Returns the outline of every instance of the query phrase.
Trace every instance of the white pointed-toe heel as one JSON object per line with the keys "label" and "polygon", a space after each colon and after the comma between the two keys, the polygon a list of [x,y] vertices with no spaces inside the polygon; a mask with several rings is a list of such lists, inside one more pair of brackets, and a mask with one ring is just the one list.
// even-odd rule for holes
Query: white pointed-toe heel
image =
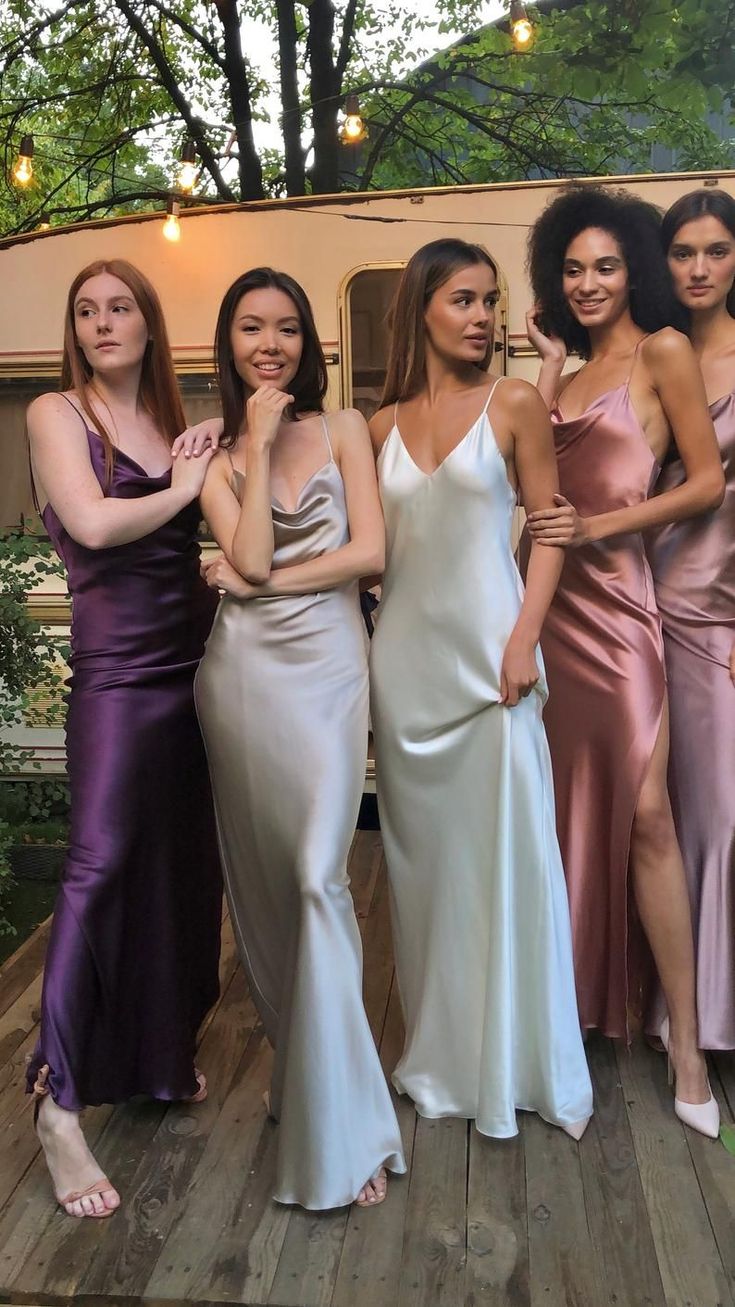
{"label": "white pointed-toe heel", "polygon": [[590,1121],[591,1117],[587,1117],[576,1122],[563,1126],[564,1131],[577,1142],[581,1140]]}
{"label": "white pointed-toe heel", "polygon": [[[704,1103],[698,1104],[687,1103],[674,1095],[674,1108],[676,1116],[685,1124],[704,1136],[714,1139],[718,1139],[720,1128],[720,1116],[718,1104],[711,1091],[709,1079],[706,1080],[710,1098]],[[675,1085],[675,1071],[669,1053],[669,1019],[667,1015],[661,1026],[660,1037],[667,1055],[667,1064],[669,1085]]]}

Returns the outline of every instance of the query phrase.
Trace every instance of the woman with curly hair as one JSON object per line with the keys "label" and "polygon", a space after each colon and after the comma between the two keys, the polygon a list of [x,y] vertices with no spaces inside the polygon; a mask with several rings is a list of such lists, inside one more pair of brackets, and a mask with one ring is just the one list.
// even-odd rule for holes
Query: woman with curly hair
{"label": "woman with curly hair", "polygon": [[[635,196],[579,184],[563,190],[537,221],[530,235],[530,271],[537,306],[529,321],[529,336],[543,358],[539,386],[552,412],[561,488],[554,508],[529,512],[528,529],[531,542],[566,549],[564,570],[541,635],[551,693],[545,718],[553,760],[559,834],[570,897],[578,997],[583,1027],[627,1037],[629,1001],[640,1002],[642,977],[635,920],[629,912],[628,868],[637,914],[653,954],[670,1015],[661,1036],[668,1043],[677,1076],[676,1114],[704,1133],[717,1135],[719,1120],[698,1046],[691,922],[685,877],[666,787],[669,730],[661,626],[641,533],[647,528],[693,516],[719,504],[723,493],[722,470],[696,358],[686,338],[668,325],[679,317],[660,243],[658,212]],[[653,498],[650,491],[674,439],[686,471],[683,484]],[[585,360],[581,369],[561,377],[567,350],[576,350]]]}
{"label": "woman with curly hair", "polygon": [[[677,297],[688,313],[690,336],[701,367],[726,476],[726,496],[720,507],[696,518],[669,524],[652,531],[647,543],[663,625],[671,720],[669,789],[690,892],[697,959],[697,987],[700,1047],[719,1050],[735,1048],[735,807],[731,788],[735,767],[735,199],[721,191],[698,190],[682,196],[664,216],[661,233]],[[659,495],[681,485],[686,472],[680,457],[667,462],[656,487]],[[649,1029],[657,1030],[661,1013],[656,1011]]]}

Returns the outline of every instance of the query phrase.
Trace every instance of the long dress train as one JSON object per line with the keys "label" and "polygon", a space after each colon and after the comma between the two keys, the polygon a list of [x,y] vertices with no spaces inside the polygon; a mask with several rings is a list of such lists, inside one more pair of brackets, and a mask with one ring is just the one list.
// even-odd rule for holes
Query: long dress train
{"label": "long dress train", "polygon": [[534,1110],[554,1124],[570,1125],[591,1115],[592,1095],[575,1002],[568,903],[554,824],[552,773],[541,717],[545,682],[513,709],[499,704],[503,651],[521,608],[523,589],[510,547],[515,498],[486,410],[431,476],[416,467],[394,423],[379,457],[379,478],[387,528],[388,554],[381,605],[371,648],[372,707],[379,808],[391,888],[396,965],[406,1025],[406,1043],[393,1077],[396,1087],[411,1096],[422,1116],[466,1116],[485,1134],[503,1138],[517,1134],[516,1109]]}
{"label": "long dress train", "polygon": [[[362,1001],[362,948],[345,867],[364,785],[368,724],[366,641],[355,584],[317,593],[243,601],[224,596],[196,681],[196,699],[211,768],[224,873],[240,954],[257,1008],[275,1053],[271,1093],[272,1112],[280,1120],[275,1200],[316,1210],[349,1204],[381,1164],[398,1173],[405,1170],[399,1128]],[[273,501],[276,568],[303,562],[344,545],[349,539],[344,487],[330,450],[329,461],[305,484],[293,513]],[[233,469],[233,488],[240,497],[243,477]]]}
{"label": "long dress train", "polygon": [[[687,874],[696,947],[699,1042],[702,1049],[735,1049],[735,689],[728,667],[735,642],[735,392],[718,399],[710,408],[723,459],[726,481],[725,500],[717,510],[650,532],[647,543],[663,625],[671,728],[669,786],[677,833]],[[666,464],[656,485],[657,494],[684,482],[685,474],[680,459]],[[649,1030],[657,1032],[665,1008],[660,994]]]}
{"label": "long dress train", "polygon": [[[217,996],[222,891],[208,773],[193,702],[193,679],[214,612],[213,597],[199,576],[198,505],[193,503],[151,534],[125,545],[90,551],[68,535],[49,504],[42,519],[67,572],[72,602],[72,672],[67,723],[67,756],[71,798],[70,848],[56,904],[44,975],[39,1042],[27,1072],[30,1090],[42,1065],[49,1064],[49,1090],[58,1105],[75,1112],[87,1105],[123,1101],[139,1093],[170,1101],[195,1094],[194,1058],[197,1029]],[[152,478],[126,453],[117,450],[108,495],[128,499],[154,494],[170,485],[170,472]],[[101,484],[106,484],[103,441],[85,425],[93,468]]]}

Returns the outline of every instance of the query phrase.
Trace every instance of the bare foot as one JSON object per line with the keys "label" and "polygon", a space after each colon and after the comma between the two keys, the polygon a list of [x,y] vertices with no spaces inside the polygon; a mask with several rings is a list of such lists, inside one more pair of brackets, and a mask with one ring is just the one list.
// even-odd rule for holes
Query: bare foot
{"label": "bare foot", "polygon": [[[49,1095],[41,1100],[38,1114],[37,1131],[45,1156],[57,1200],[71,1217],[110,1217],[120,1204],[120,1196],[104,1175],[89,1149],[80,1126],[79,1115],[59,1107]],[[96,1186],[99,1192],[85,1193]]]}
{"label": "bare foot", "polygon": [[387,1191],[387,1175],[384,1167],[380,1167],[377,1173],[366,1182],[354,1201],[359,1207],[366,1207],[378,1205],[384,1201]]}

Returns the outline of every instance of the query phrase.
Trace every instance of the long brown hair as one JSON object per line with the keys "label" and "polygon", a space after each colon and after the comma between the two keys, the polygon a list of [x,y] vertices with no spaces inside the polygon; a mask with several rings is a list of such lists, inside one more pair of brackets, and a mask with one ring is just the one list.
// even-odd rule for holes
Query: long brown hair
{"label": "long brown hair", "polygon": [[123,259],[105,259],[90,263],[77,274],[70,287],[66,304],[61,382],[61,389],[74,391],[86,416],[104,443],[106,486],[110,482],[116,449],[91,397],[94,392],[93,370],[77,340],[74,315],[75,300],[83,284],[92,277],[107,273],[119,279],[128,287],[145,321],[149,337],[142,363],[138,397],[141,405],[170,444],[185,429],[186,423],[173,367],[167,330],[159,297],[152,284],[134,265]]}
{"label": "long brown hair", "polygon": [[[661,240],[664,251],[667,255],[680,228],[686,224],[705,216],[713,216],[735,237],[735,200],[725,191],[698,189],[681,196],[665,213],[661,226]],[[735,318],[735,281],[727,296],[726,307],[729,314]],[[689,318],[691,323],[691,312]]]}
{"label": "long brown hair", "polygon": [[226,291],[219,311],[215,335],[215,363],[223,410],[224,433],[220,443],[223,448],[229,448],[235,443],[240,432],[249,391],[235,367],[231,341],[231,327],[237,306],[244,295],[255,289],[276,289],[286,294],[293,302],[301,325],[303,344],[298,369],[288,389],[294,397],[293,405],[289,405],[289,414],[295,416],[301,413],[322,412],[328,384],[326,363],[309,299],[300,284],[288,275],[268,267],[257,267],[242,274]]}
{"label": "long brown hair", "polygon": [[[380,404],[385,406],[414,396],[426,382],[426,330],[424,316],[429,302],[436,291],[452,276],[462,268],[484,264],[491,269],[497,279],[497,266],[483,247],[452,238],[445,238],[428,243],[415,252],[403,271],[389,315],[391,338],[385,383]],[[484,371],[489,367],[494,344],[490,342],[486,356],[477,366]]]}

